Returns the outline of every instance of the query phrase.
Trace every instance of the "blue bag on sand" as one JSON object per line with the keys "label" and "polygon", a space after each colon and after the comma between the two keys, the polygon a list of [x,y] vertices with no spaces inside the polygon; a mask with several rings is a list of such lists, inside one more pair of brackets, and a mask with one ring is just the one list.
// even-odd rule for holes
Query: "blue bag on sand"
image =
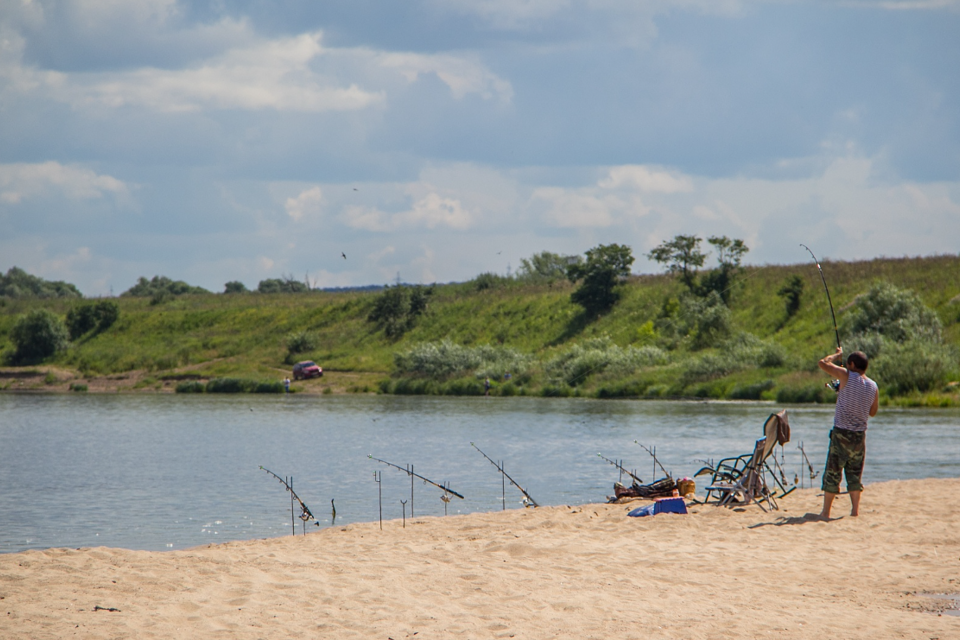
{"label": "blue bag on sand", "polygon": [[656,503],[653,503],[646,506],[637,508],[629,512],[627,516],[634,517],[641,517],[650,515],[654,515],[655,511]]}
{"label": "blue bag on sand", "polygon": [[686,506],[683,498],[676,497],[658,499],[652,504],[632,510],[627,515],[631,517],[640,517],[662,513],[667,513],[688,514]]}

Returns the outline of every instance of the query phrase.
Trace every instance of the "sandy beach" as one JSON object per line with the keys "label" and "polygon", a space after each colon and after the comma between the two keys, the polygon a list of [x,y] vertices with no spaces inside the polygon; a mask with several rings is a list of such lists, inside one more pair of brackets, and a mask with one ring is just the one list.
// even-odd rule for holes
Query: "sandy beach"
{"label": "sandy beach", "polygon": [[627,510],[646,503],[564,506],[456,516],[387,521],[331,527],[301,536],[227,543],[171,552],[149,552],[107,548],[55,549],[0,555],[0,638],[362,638],[366,639],[501,638],[870,638],[960,639],[960,618],[949,611],[957,601],[932,594],[960,594],[960,479],[889,482],[867,486],[859,518],[848,516],[849,500],[839,497],[831,523],[812,520],[820,505],[817,489],[798,490],[780,502],[780,511],[764,513],[756,505],[732,509],[693,505],[688,515],[663,514],[644,518],[627,518]]}

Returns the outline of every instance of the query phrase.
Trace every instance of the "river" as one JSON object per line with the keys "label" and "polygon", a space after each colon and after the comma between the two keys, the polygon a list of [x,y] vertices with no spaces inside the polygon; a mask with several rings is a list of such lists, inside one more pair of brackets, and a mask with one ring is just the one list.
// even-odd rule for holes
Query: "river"
{"label": "river", "polygon": [[[750,452],[768,414],[781,408],[773,404],[657,401],[603,401],[582,399],[337,396],[18,394],[0,393],[0,553],[40,548],[106,546],[151,550],[180,549],[209,543],[287,535],[291,532],[290,494],[260,466],[294,480],[294,488],[324,527],[332,525],[331,498],[336,506],[336,525],[365,521],[384,519],[427,516],[520,508],[521,493],[507,485],[504,502],[501,475],[470,445],[471,441],[496,461],[542,505],[579,504],[605,501],[620,473],[596,454],[619,460],[647,482],[659,478],[650,455],[635,442],[655,448],[659,461],[676,477],[695,474],[702,462]],[[882,409],[869,428],[865,482],[960,476],[960,410]],[[793,439],[775,454],[782,459],[790,481],[804,469],[798,444],[802,443],[817,472],[822,470],[833,406],[788,406]],[[403,466],[413,464],[415,472],[463,494],[444,504],[441,490],[417,480],[412,490],[408,474],[370,459],[368,454]],[[697,478],[700,492],[706,478]]]}

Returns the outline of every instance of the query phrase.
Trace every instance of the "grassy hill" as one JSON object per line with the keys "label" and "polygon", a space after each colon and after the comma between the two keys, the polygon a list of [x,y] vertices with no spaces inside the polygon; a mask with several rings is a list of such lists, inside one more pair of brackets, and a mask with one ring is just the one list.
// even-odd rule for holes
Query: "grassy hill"
{"label": "grassy hill", "polygon": [[[832,351],[835,343],[829,309],[816,267],[807,264],[745,268],[730,301],[730,334],[705,346],[677,333],[680,315],[666,313],[683,300],[684,286],[670,275],[634,276],[624,287],[622,300],[603,317],[587,317],[569,299],[575,286],[567,282],[533,285],[507,279],[436,286],[426,313],[402,336],[391,338],[367,319],[380,292],[182,295],[161,300],[131,297],[113,298],[120,308],[120,319],[106,331],[77,339],[68,350],[34,367],[6,368],[3,380],[55,369],[55,380],[117,380],[114,388],[172,388],[178,380],[230,377],[277,380],[289,374],[292,361],[313,358],[328,372],[323,379],[294,384],[295,391],[385,391],[395,393],[483,393],[483,379],[491,376],[492,394],[513,394],[656,397],[775,398],[784,401],[830,401],[815,360]],[[921,393],[884,394],[885,403],[960,404],[957,386],[948,384],[960,376],[960,256],[822,263],[841,327],[861,296],[880,280],[914,292],[940,319],[947,365],[940,384]],[[63,316],[82,301],[61,298],[44,300],[0,299],[0,351],[11,354],[10,331],[20,315],[39,307]],[[432,358],[460,358],[466,365],[446,361],[442,376],[407,366],[405,375],[397,370],[395,355],[412,352],[421,363],[425,344],[433,347]],[[792,275],[801,277],[804,285],[800,310],[788,320],[779,290]],[[288,353],[288,336],[304,332],[314,347],[302,353]]]}

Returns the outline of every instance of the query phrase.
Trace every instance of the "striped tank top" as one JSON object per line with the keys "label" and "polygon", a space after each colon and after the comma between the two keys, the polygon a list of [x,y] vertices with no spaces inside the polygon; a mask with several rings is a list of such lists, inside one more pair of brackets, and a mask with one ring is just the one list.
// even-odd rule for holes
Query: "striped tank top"
{"label": "striped tank top", "polygon": [[839,390],[836,406],[834,426],[839,428],[857,432],[866,431],[870,410],[879,388],[874,381],[853,371],[849,371],[847,383]]}

